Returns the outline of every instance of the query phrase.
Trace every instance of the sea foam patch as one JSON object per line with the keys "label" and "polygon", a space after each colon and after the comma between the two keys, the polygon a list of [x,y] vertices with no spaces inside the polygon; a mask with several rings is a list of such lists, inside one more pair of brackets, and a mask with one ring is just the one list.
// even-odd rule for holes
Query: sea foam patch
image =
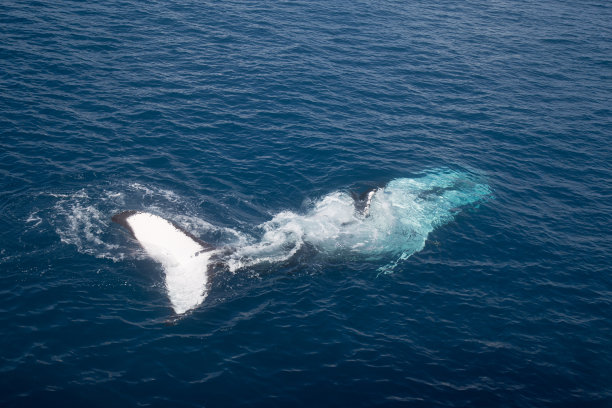
{"label": "sea foam patch", "polygon": [[260,225],[261,238],[253,244],[238,248],[228,261],[231,271],[262,262],[278,262],[290,258],[307,242],[320,252],[340,255],[350,253],[372,258],[391,258],[396,260],[381,269],[386,272],[391,271],[400,259],[406,259],[424,247],[428,235],[436,228],[452,220],[464,207],[478,203],[490,195],[490,188],[473,174],[445,169],[427,173],[420,177],[394,179],[385,186],[367,193],[364,209],[357,206],[352,195],[342,191],[335,191],[315,201],[304,214],[288,211],[280,212],[269,221]]}

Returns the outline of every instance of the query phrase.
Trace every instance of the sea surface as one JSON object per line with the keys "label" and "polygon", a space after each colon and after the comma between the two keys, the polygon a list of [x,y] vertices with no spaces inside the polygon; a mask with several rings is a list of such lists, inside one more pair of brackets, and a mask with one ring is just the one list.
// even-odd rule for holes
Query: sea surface
{"label": "sea surface", "polygon": [[[612,407],[612,3],[603,0],[481,1],[371,1],[358,0],[264,1],[1,1],[0,14],[0,407]],[[164,270],[112,216],[127,209],[146,212],[168,220],[226,254],[204,268],[207,278],[202,301],[185,311],[174,309]]]}

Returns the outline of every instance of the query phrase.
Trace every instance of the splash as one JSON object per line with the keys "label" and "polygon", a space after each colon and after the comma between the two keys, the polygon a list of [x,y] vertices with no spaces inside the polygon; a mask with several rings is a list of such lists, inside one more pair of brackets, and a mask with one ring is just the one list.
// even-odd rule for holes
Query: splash
{"label": "splash", "polygon": [[391,272],[400,261],[423,249],[428,235],[436,228],[452,220],[459,211],[466,206],[476,204],[490,195],[489,187],[472,174],[448,170],[440,170],[415,178],[404,178],[394,179],[385,186],[372,191],[368,196],[364,208],[360,209],[351,195],[345,192],[337,191],[329,194],[314,202],[311,208],[304,214],[287,211],[279,213],[271,220],[260,225],[261,238],[255,243],[238,248],[228,261],[229,268],[233,271],[262,262],[279,262],[289,259],[307,243],[315,247],[319,252],[330,255],[357,254],[372,259],[396,259],[382,268],[380,272]]}

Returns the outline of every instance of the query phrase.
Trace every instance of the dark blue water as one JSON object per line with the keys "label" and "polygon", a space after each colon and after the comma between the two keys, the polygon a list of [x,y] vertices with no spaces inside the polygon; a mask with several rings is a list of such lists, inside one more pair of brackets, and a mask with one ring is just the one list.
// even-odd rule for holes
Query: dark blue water
{"label": "dark blue water", "polygon": [[[0,8],[0,406],[34,406],[208,406],[608,407],[612,405],[612,7],[608,1],[380,1],[236,2],[154,1],[60,2],[4,0]],[[175,222],[201,239],[239,254],[212,268],[204,303],[178,317],[173,313],[162,270],[110,216],[128,209],[151,212]],[[354,213],[351,195],[382,187],[381,198],[368,214]]]}

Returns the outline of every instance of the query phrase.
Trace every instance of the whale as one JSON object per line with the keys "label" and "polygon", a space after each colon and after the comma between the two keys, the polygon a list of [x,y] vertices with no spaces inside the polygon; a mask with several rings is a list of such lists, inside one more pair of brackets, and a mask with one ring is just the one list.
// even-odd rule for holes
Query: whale
{"label": "whale", "polygon": [[151,259],[159,264],[163,270],[167,294],[175,314],[180,315],[199,306],[205,300],[211,287],[219,273],[232,272],[257,265],[284,262],[295,256],[299,260],[314,252],[334,258],[348,256],[351,260],[358,256],[375,261],[395,257],[394,261],[378,269],[384,273],[390,273],[402,261],[424,248],[430,233],[435,229],[451,221],[462,208],[485,201],[491,196],[491,188],[476,175],[449,170],[442,170],[413,178],[396,178],[383,185],[376,182],[362,182],[345,189],[333,191],[315,200],[310,201],[301,213],[287,210],[276,213],[270,220],[253,227],[253,234],[230,228],[218,228],[211,224],[208,235],[216,237],[212,246],[174,222],[146,210],[131,210],[120,212],[112,216],[112,221],[124,227]]}
{"label": "whale", "polygon": [[201,304],[207,296],[210,270],[214,259],[219,250],[198,238],[175,223],[157,215],[148,212],[129,210],[118,213],[111,217],[112,221],[126,228],[130,234],[140,245],[151,259],[161,265],[165,275],[165,285],[170,302],[175,313],[181,315]]}
{"label": "whale", "polygon": [[[164,272],[166,290],[173,309],[177,315],[181,315],[199,306],[208,295],[209,277],[214,266],[227,267],[224,258],[234,252],[237,248],[227,247],[218,248],[202,240],[172,221],[147,211],[126,210],[112,216],[111,220],[125,228],[133,239],[137,241],[151,259],[161,265]],[[367,218],[369,214],[370,204],[373,196],[380,188],[371,188],[360,194],[353,194],[355,210]]]}
{"label": "whale", "polygon": [[[226,247],[218,248],[202,240],[172,221],[147,211],[126,210],[112,216],[111,220],[125,228],[129,233],[140,245],[151,259],[161,265],[164,272],[166,291],[174,311],[177,315],[181,315],[199,306],[208,295],[209,276],[214,266],[227,267],[224,258],[234,252],[237,248]],[[369,214],[372,198],[379,188],[371,188],[360,194],[352,194],[356,211],[366,218]]]}

